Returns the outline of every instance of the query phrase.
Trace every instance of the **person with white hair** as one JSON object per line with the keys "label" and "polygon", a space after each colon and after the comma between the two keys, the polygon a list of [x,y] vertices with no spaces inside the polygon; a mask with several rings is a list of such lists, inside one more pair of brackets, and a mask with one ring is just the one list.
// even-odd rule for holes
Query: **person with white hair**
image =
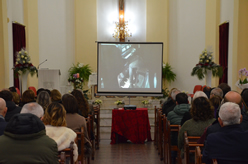
{"label": "person with white hair", "polygon": [[176,105],[176,95],[179,93],[181,93],[180,90],[176,89],[178,88],[175,88],[171,89],[171,90],[169,94],[169,96],[166,102],[165,101],[162,107],[162,113],[166,115],[167,116],[169,112],[171,112],[174,108]]}
{"label": "person with white hair", "polygon": [[0,98],[0,136],[4,134],[3,133],[7,124],[7,122],[5,120],[5,116],[7,112],[7,109],[5,100],[2,98]]}
{"label": "person with white hair", "polygon": [[42,107],[38,103],[34,102],[30,103],[28,103],[23,106],[21,112],[19,113],[30,113],[35,115],[42,120],[43,119],[44,111]]}
{"label": "person with white hair", "polygon": [[210,98],[214,96],[215,94],[215,96],[219,96],[219,97],[223,98],[223,93],[222,89],[221,89],[217,87],[217,88],[212,89],[210,93]]}
{"label": "person with white hair", "polygon": [[207,164],[212,162],[212,159],[217,159],[218,163],[232,164],[235,163],[248,163],[248,158],[246,150],[248,146],[248,142],[244,142],[247,140],[248,136],[248,131],[245,131],[240,124],[242,120],[241,110],[238,104],[231,102],[225,102],[221,107],[219,112],[219,116],[218,120],[221,127],[221,129],[217,132],[208,135],[207,139],[205,143],[205,147],[203,153],[203,159]]}

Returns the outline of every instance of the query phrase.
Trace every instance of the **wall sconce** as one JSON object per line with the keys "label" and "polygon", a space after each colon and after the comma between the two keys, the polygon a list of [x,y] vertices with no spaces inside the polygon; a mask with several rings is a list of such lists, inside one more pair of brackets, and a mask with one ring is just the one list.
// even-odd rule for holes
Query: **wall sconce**
{"label": "wall sconce", "polygon": [[115,22],[116,28],[115,26],[114,33],[111,35],[115,38],[124,39],[130,37],[132,37],[132,34],[128,28],[128,21],[123,21],[123,17],[124,19],[123,15],[120,15],[120,20],[119,22]]}

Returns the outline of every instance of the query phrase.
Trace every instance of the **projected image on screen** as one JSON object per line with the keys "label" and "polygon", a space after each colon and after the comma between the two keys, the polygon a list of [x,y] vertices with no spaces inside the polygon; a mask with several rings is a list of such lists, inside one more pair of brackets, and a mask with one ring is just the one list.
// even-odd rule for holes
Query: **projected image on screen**
{"label": "projected image on screen", "polygon": [[121,93],[161,93],[162,57],[162,43],[158,44],[136,43],[99,43],[98,48],[98,93],[104,92]]}

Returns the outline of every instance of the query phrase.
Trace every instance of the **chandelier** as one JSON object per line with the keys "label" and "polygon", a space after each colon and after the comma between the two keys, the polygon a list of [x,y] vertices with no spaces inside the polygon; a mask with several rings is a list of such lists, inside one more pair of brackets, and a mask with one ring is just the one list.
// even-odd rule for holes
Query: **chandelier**
{"label": "chandelier", "polygon": [[121,17],[119,18],[121,18],[120,22],[115,22],[115,26],[116,26],[114,30],[113,37],[115,38],[124,39],[130,37],[132,37],[132,34],[128,28],[128,21],[123,21],[123,15],[121,15]]}

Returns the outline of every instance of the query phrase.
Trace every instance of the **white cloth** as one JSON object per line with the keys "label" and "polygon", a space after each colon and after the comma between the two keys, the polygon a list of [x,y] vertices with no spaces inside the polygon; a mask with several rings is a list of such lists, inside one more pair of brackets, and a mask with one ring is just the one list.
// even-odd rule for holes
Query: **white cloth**
{"label": "white cloth", "polygon": [[77,134],[72,130],[66,127],[61,126],[59,127],[52,126],[50,125],[46,125],[46,134],[56,142],[58,146],[58,151],[60,151],[64,149],[69,147],[71,142],[73,141],[74,142],[73,147],[74,150],[73,151],[74,156],[73,158],[76,163],[78,156],[78,149],[76,144],[75,143],[75,139],[77,136]]}

